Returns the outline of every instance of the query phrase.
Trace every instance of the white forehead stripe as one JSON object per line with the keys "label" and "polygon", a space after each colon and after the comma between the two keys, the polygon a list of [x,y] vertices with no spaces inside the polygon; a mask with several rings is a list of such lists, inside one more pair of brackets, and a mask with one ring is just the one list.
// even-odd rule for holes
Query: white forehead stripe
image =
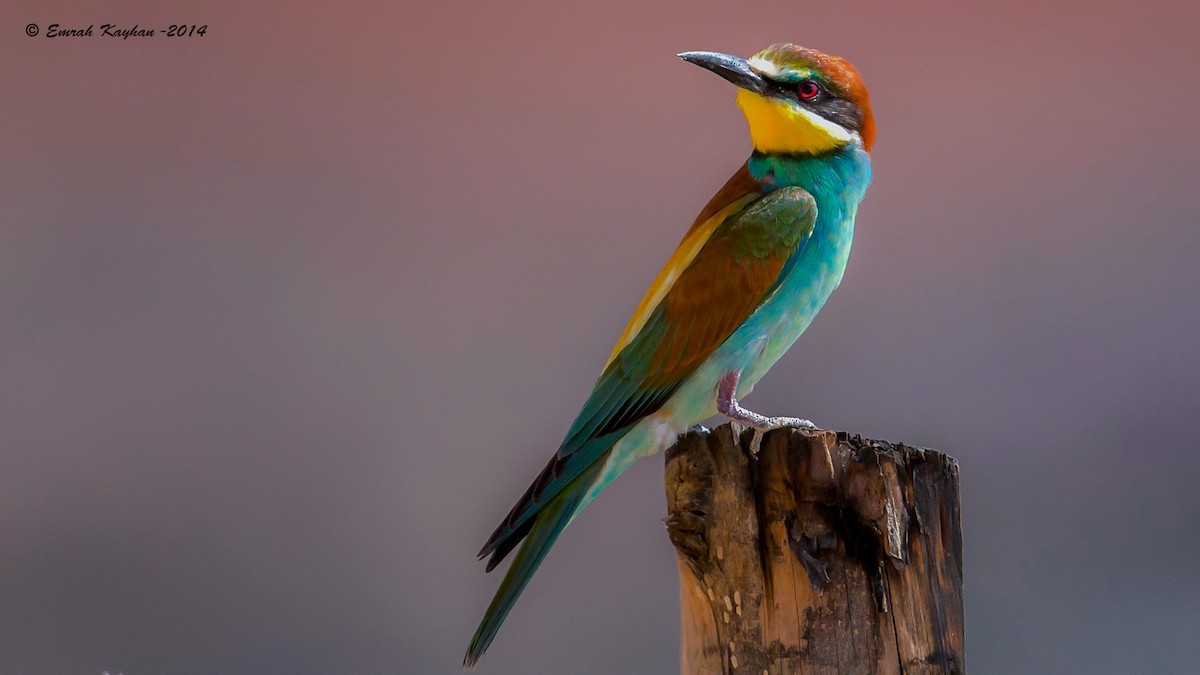
{"label": "white forehead stripe", "polygon": [[772,62],[762,58],[755,57],[748,60],[750,67],[761,75],[769,78],[777,76],[780,72],[780,68]]}

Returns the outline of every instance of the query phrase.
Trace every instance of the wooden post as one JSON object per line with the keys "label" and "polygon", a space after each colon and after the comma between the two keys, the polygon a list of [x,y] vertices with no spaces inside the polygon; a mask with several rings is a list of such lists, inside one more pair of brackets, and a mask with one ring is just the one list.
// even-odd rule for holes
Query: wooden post
{"label": "wooden post", "polygon": [[853,674],[955,674],[964,672],[961,532],[958,463],[942,453],[865,439],[831,431],[775,430],[764,435],[756,460],[749,454],[753,431],[735,433],[728,424],[711,431],[693,431],[680,438],[666,456],[667,529],[678,556],[682,615],[681,670],[685,675],[718,673],[846,675]]}

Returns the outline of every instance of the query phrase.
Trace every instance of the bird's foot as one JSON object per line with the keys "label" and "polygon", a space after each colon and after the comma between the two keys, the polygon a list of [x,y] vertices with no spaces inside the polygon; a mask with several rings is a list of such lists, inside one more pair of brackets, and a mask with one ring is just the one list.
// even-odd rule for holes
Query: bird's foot
{"label": "bird's foot", "polygon": [[809,420],[792,417],[765,417],[759,416],[763,418],[761,424],[751,423],[753,430],[749,446],[750,454],[756,458],[761,449],[761,444],[766,432],[781,428],[816,429],[816,425]]}
{"label": "bird's foot", "polygon": [[736,395],[741,372],[733,371],[725,375],[719,380],[716,399],[718,412],[737,422],[748,425],[754,429],[749,450],[756,457],[760,449],[763,435],[768,431],[781,428],[792,428],[815,429],[816,427],[811,421],[792,417],[768,417],[743,408],[737,400]]}
{"label": "bird's foot", "polygon": [[778,416],[766,418],[766,425],[762,426],[762,431],[767,431],[780,428],[795,428],[812,430],[817,428],[815,424],[809,420],[795,417]]}

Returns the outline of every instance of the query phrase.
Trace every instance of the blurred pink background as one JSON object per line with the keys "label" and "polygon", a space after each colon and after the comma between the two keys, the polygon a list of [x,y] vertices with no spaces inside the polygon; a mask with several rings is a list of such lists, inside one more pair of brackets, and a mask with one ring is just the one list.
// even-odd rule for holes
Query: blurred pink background
{"label": "blurred pink background", "polygon": [[[970,673],[1194,673],[1199,658],[1200,462],[1200,331],[1199,42],[1200,9],[1185,2],[821,3],[210,3],[206,4],[18,2],[0,8],[0,430],[0,673],[452,673],[496,583],[473,554],[559,442],[640,295],[702,205],[748,154],[748,138],[729,85],[673,56],[678,50],[711,49],[747,55],[774,41],[794,41],[849,57],[868,81],[881,131],[847,278],[816,323],[747,401],[765,413],[806,415],[824,426],[942,449],[962,462],[968,659]],[[640,463],[568,529],[480,666],[483,673],[666,673],[678,671],[677,569],[663,529],[662,462]],[[157,26],[176,22],[208,24],[204,38],[43,38],[47,24]]]}

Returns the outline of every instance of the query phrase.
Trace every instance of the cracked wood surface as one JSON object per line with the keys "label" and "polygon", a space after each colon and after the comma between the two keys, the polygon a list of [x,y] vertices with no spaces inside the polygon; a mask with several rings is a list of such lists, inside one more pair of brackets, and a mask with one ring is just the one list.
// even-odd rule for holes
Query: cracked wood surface
{"label": "cracked wood surface", "polygon": [[690,674],[729,673],[831,675],[864,674],[926,675],[964,673],[961,530],[958,463],[941,453],[827,431],[780,429],[765,434],[757,460],[748,454],[753,432],[735,433],[728,424],[711,431],[694,431],[683,436],[666,454],[667,530],[677,553],[681,585],[681,673]]}

